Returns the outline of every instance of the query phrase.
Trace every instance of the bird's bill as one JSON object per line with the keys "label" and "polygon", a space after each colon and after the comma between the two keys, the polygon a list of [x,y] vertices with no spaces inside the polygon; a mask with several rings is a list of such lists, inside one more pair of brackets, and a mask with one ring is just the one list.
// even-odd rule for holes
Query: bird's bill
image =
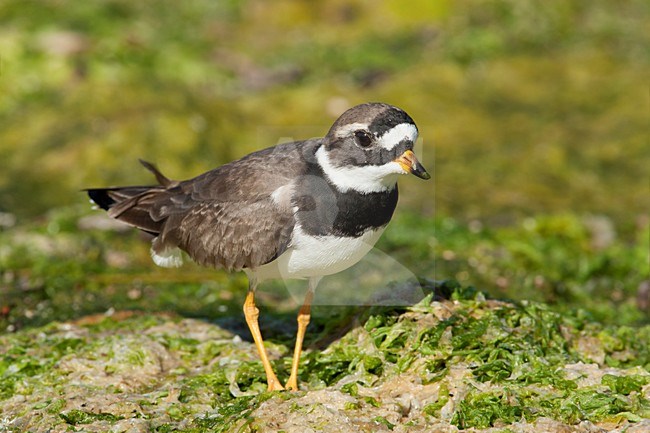
{"label": "bird's bill", "polygon": [[414,153],[410,150],[406,150],[401,156],[394,160],[396,162],[406,171],[422,179],[429,179],[432,177],[430,175],[417,159]]}

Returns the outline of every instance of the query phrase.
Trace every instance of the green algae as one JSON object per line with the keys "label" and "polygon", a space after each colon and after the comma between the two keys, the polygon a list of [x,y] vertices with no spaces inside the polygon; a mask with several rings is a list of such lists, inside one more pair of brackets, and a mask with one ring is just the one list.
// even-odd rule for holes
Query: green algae
{"label": "green algae", "polygon": [[637,393],[641,391],[643,386],[650,383],[650,376],[633,375],[623,376],[618,376],[609,374],[605,374],[602,379],[602,384],[606,386],[614,393],[625,395],[629,395],[633,392]]}
{"label": "green algae", "polygon": [[386,418],[381,416],[377,416],[372,419],[372,421],[378,424],[383,425],[389,429],[391,431],[395,428],[395,424],[393,424],[386,419]]}
{"label": "green algae", "polygon": [[[411,360],[431,356],[421,371],[425,383],[442,382],[441,398],[424,408],[425,413],[436,417],[448,401],[447,393],[449,368],[455,365],[467,365],[473,379],[493,386],[498,385],[501,389],[487,392],[471,388],[455,412],[452,421],[459,428],[487,428],[497,423],[508,424],[521,419],[532,421],[541,417],[550,417],[570,424],[583,420],[600,422],[622,412],[646,417],[648,399],[637,393],[650,379],[650,375],[603,376],[603,387],[582,387],[574,380],[568,379],[562,369],[563,365],[590,361],[575,350],[572,343],[585,336],[584,329],[595,325],[577,318],[561,314],[541,304],[531,303],[516,304],[482,300],[481,296],[473,298],[474,290],[456,292],[454,298],[465,300],[454,314],[433,326],[414,332],[419,325],[407,316],[387,315],[371,315],[364,326],[380,355],[368,367],[361,361],[365,357],[355,344],[342,348],[337,347],[319,356],[313,365],[320,379],[335,383],[341,370],[349,374],[361,369],[366,386],[378,382],[383,371],[400,372],[405,370],[395,360],[396,351]],[[626,355],[626,361],[607,362],[619,352],[611,352],[604,364],[630,368],[648,363],[645,347],[649,340],[641,339],[635,351]],[[618,340],[619,344],[610,346],[626,352],[635,339],[630,334],[628,339]],[[432,311],[430,298],[412,308],[417,311]],[[622,329],[608,328],[599,331],[605,335],[627,335]],[[358,395],[358,388],[348,383],[343,389],[352,395]],[[447,329],[451,331],[451,338],[445,343],[440,342]],[[631,399],[623,396],[635,392]],[[382,371],[375,368],[381,361]]]}
{"label": "green algae", "polygon": [[68,424],[73,426],[86,424],[90,424],[96,421],[105,421],[112,422],[123,419],[123,417],[116,416],[109,413],[95,413],[86,411],[78,410],[73,410],[66,413],[60,413],[59,416]]}
{"label": "green algae", "polygon": [[[313,350],[306,352],[300,370],[301,382],[310,389],[339,389],[351,398],[342,406],[349,412],[383,410],[386,396],[369,394],[370,389],[384,386],[399,377],[417,377],[422,386],[437,388],[437,397],[423,406],[422,413],[430,420],[445,418],[458,428],[487,428],[547,417],[564,423],[621,421],[637,422],[650,416],[650,403],[646,387],[650,382],[649,361],[644,338],[648,330],[643,327],[632,333],[621,327],[606,326],[532,302],[514,303],[487,299],[483,293],[451,282],[427,283],[428,297],[411,308],[375,307],[361,311],[361,326],[353,329],[323,351]],[[3,386],[2,405],[13,404],[15,395],[28,400],[31,410],[45,416],[55,416],[68,425],[89,425],[96,422],[113,424],[136,417],[150,421],[152,431],[225,432],[234,426],[253,426],[257,409],[276,398],[300,401],[304,393],[265,393],[265,375],[250,343],[233,342],[232,335],[211,324],[173,317],[137,314],[118,319],[109,317],[80,325],[54,324],[2,337],[0,372]],[[71,407],[64,396],[80,385],[98,391],[113,383],[110,393],[102,391],[109,400],[111,391],[137,406],[112,403],[116,410]],[[597,366],[577,349],[584,338],[607,354]],[[276,364],[280,376],[286,377],[290,345]],[[396,423],[379,412],[372,419],[387,428]],[[55,394],[44,392],[47,385]],[[125,379],[132,382],[114,386]],[[7,417],[7,405],[1,414]]]}

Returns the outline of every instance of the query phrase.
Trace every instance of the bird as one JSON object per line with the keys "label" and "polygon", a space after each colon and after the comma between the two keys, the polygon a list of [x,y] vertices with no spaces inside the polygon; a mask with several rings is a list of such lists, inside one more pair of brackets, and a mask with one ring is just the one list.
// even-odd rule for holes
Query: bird
{"label": "bird", "polygon": [[[151,250],[152,259],[159,266],[170,267],[181,266],[185,254],[200,265],[231,271],[244,271],[248,278],[248,288],[243,307],[244,316],[265,371],[268,390],[298,390],[298,372],[304,337],[311,317],[311,307],[316,288],[322,277],[340,272],[357,263],[372,249],[391,219],[398,201],[397,178],[409,173],[426,180],[431,177],[413,153],[419,132],[414,120],[402,109],[385,103],[375,102],[354,106],[343,113],[333,124],[324,137],[286,143],[263,149],[184,181],[170,180],[151,163],[139,160],[155,176],[158,185],[91,188],[85,190],[93,203],[106,211],[110,217],[153,235]],[[298,327],[290,374],[284,386],[277,377],[269,360],[258,322],[259,310],[254,301],[259,284],[270,279],[300,279],[308,281],[308,289],[297,316]]]}

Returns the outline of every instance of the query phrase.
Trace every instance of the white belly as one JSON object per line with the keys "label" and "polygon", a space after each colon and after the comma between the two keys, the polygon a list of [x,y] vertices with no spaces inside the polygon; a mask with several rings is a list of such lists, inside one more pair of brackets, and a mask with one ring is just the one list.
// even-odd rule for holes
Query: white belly
{"label": "white belly", "polygon": [[291,246],[278,258],[272,262],[250,271],[259,280],[278,278],[287,279],[301,279],[329,275],[343,271],[360,261],[373,247],[386,227],[368,231],[358,238],[330,236],[310,236],[305,233],[297,226],[293,235]]}

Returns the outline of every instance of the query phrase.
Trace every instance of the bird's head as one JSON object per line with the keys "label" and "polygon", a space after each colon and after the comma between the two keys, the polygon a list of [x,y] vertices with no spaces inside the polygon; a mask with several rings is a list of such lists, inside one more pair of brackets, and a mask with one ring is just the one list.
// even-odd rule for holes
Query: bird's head
{"label": "bird's head", "polygon": [[318,163],[333,184],[341,191],[354,190],[364,193],[387,191],[395,187],[398,175],[411,173],[422,179],[429,179],[430,176],[414,155],[413,148],[418,136],[418,130],[412,118],[401,109],[384,103],[369,103],[356,106],[343,113],[334,123],[325,137],[323,145],[316,154]]}

